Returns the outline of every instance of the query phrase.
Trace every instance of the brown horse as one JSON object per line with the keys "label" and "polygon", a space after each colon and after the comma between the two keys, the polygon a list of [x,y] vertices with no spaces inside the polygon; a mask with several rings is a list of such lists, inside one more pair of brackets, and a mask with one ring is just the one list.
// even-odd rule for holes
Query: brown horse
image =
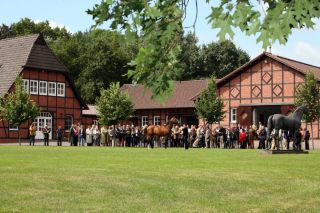
{"label": "brown horse", "polygon": [[172,117],[168,123],[164,126],[158,126],[152,125],[148,126],[145,130],[145,134],[147,142],[147,145],[151,144],[151,148],[153,148],[153,144],[152,141],[153,137],[166,137],[166,141],[169,134],[170,136],[171,130],[174,124],[179,125],[179,121],[174,117]]}

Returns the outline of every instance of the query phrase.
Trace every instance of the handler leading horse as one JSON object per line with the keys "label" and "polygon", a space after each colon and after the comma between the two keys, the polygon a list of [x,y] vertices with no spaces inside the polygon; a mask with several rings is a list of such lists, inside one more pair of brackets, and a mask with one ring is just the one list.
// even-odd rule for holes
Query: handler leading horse
{"label": "handler leading horse", "polygon": [[[169,122],[166,126],[158,126],[152,125],[148,126],[145,130],[145,134],[147,142],[147,146],[151,145],[151,148],[153,148],[153,146],[152,139],[155,137],[167,137],[170,135],[171,131],[172,128],[174,124],[179,125],[179,121],[174,117],[172,117]],[[167,141],[167,138],[166,139]]]}
{"label": "handler leading horse", "polygon": [[303,105],[299,107],[291,114],[292,115],[286,116],[280,114],[276,114],[269,116],[268,121],[268,128],[267,126],[268,131],[268,135],[267,139],[270,140],[270,136],[273,129],[275,130],[274,136],[275,134],[277,140],[278,138],[279,130],[288,130],[294,133],[299,130],[299,129],[301,125],[301,120],[304,113],[308,113],[308,109],[306,105]]}

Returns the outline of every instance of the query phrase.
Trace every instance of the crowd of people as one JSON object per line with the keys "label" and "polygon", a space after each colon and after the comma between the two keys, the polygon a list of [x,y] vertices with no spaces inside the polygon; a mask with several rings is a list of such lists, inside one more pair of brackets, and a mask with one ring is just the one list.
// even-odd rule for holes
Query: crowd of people
{"label": "crowd of people", "polygon": [[[155,146],[173,147],[196,148],[217,148],[232,149],[236,148],[245,149],[290,149],[290,142],[293,141],[292,149],[301,150],[301,142],[305,141],[305,149],[309,149],[309,144],[310,132],[305,128],[302,132],[302,129],[294,133],[280,130],[277,134],[274,131],[269,134],[267,128],[259,122],[258,128],[254,125],[244,127],[239,124],[232,128],[228,128],[218,125],[200,125],[197,127],[194,125],[189,126],[185,124],[182,126],[174,125],[171,130],[171,135],[166,138],[162,137],[153,139],[152,142]],[[108,127],[106,126],[90,125],[86,128],[80,124],[73,124],[68,133],[68,141],[71,146],[109,146],[132,147],[144,147],[148,146],[145,135],[145,130],[148,126],[146,125],[142,127],[131,125],[119,125],[114,128],[113,126]],[[57,145],[61,147],[64,134],[64,130],[59,126],[56,131]],[[36,127],[33,122],[29,128],[30,138],[30,145],[34,145],[36,131]],[[45,146],[49,146],[49,134],[51,130],[46,125],[42,130]],[[259,141],[257,148],[254,143],[255,139]]]}

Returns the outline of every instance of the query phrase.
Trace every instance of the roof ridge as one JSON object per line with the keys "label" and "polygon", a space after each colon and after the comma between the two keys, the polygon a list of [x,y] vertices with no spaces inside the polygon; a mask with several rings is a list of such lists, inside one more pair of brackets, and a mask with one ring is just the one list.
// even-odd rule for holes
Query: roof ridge
{"label": "roof ridge", "polygon": [[[180,81],[176,80],[172,82],[176,83],[184,82],[199,81],[205,81],[210,80],[210,78],[207,78],[203,79],[198,79],[186,80]],[[127,85],[127,86],[131,86],[142,85],[143,87],[143,84],[141,83],[133,83],[129,84],[131,83],[125,83],[127,84],[123,84],[122,86]],[[217,80],[219,80],[218,78]]]}
{"label": "roof ridge", "polygon": [[320,69],[320,66],[318,66],[310,64],[296,60],[281,56],[272,54],[273,55],[280,58],[288,60],[302,64],[313,67],[318,68]]}
{"label": "roof ridge", "polygon": [[32,33],[34,34],[18,35],[20,36],[9,37],[1,39],[0,40],[1,41],[5,41],[12,40],[25,37],[25,38],[28,37],[38,36],[41,34],[39,33]]}

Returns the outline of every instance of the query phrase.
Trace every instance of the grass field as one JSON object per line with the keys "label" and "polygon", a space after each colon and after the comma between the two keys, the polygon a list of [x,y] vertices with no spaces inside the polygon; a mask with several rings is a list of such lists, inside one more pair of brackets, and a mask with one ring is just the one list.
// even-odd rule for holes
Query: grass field
{"label": "grass field", "polygon": [[0,146],[0,212],[7,212],[276,212],[320,212],[320,152],[313,152],[307,155],[278,155],[268,156],[259,154],[259,150],[234,150],[192,149],[188,150],[178,149],[136,149],[89,147],[10,147]]}

